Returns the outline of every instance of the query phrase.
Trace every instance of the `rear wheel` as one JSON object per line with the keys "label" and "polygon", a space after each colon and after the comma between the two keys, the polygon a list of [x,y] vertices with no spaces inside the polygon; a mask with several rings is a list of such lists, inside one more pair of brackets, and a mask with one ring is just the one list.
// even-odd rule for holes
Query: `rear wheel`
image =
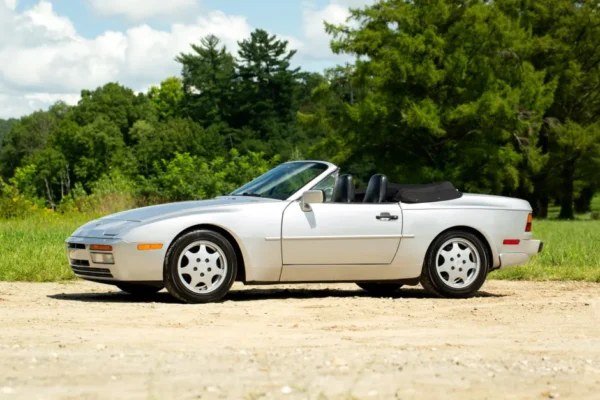
{"label": "rear wheel", "polygon": [[206,230],[198,230],[183,235],[174,242],[167,253],[164,266],[164,277],[165,285],[170,294],[183,302],[192,303],[206,303],[219,301],[226,295],[233,284],[237,270],[237,260],[235,252],[230,242],[223,236],[217,232]]}
{"label": "rear wheel", "polygon": [[444,233],[434,240],[426,256],[421,277],[421,284],[427,291],[443,297],[458,298],[468,298],[476,294],[485,281],[488,272],[490,261],[484,244],[480,238],[469,232],[457,230]]}
{"label": "rear wheel", "polygon": [[116,286],[124,292],[125,292],[135,296],[142,297],[146,297],[151,296],[162,290],[163,286],[152,286],[140,284],[135,284],[121,283]]}
{"label": "rear wheel", "polygon": [[358,286],[364,290],[374,295],[379,296],[387,296],[391,295],[399,290],[402,286],[401,284],[387,283],[357,283]]}

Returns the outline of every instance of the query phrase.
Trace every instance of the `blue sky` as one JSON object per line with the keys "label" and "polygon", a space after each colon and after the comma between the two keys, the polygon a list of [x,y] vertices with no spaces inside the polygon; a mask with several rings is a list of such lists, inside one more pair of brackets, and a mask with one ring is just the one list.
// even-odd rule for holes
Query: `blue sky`
{"label": "blue sky", "polygon": [[74,105],[78,100],[81,89],[92,89],[111,81],[117,81],[138,91],[145,91],[165,78],[179,73],[179,66],[172,60],[177,53],[189,50],[189,44],[210,33],[218,36],[233,53],[237,50],[237,42],[247,37],[253,29],[261,28],[289,40],[291,47],[299,50],[294,63],[307,70],[317,71],[346,62],[350,58],[332,54],[329,48],[329,39],[323,29],[323,21],[342,23],[348,16],[348,7],[361,7],[375,0],[0,0],[0,118],[17,117],[45,108],[60,99]]}

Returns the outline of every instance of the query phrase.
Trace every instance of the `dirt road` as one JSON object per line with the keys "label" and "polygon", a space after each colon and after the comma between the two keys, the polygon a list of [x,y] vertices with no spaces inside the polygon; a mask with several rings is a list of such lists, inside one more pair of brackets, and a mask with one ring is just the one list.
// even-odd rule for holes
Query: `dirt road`
{"label": "dirt road", "polygon": [[63,284],[22,284],[0,283],[0,398],[49,399],[115,398],[140,399],[178,398],[201,399],[222,398],[374,399],[413,398],[600,398],[600,285],[576,283],[537,283],[492,281],[486,284],[480,296],[466,301],[429,298],[419,288],[403,290],[394,298],[373,298],[351,285],[310,285],[279,287],[235,287],[224,303],[196,306],[177,304],[163,291],[149,302],[140,302],[108,286],[79,282]]}

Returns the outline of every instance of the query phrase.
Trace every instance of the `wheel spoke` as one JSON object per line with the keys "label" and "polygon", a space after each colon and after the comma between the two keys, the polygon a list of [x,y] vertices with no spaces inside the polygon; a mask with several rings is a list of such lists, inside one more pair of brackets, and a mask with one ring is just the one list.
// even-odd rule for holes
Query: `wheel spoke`
{"label": "wheel spoke", "polygon": [[196,273],[189,274],[190,278],[191,278],[190,283],[189,283],[191,287],[196,288],[197,288],[200,283],[204,283],[204,278],[201,277],[199,273],[196,272]]}
{"label": "wheel spoke", "polygon": [[438,265],[438,270],[440,273],[443,272],[450,273],[452,264],[446,256],[444,256],[444,260],[442,264]]}
{"label": "wheel spoke", "polygon": [[184,253],[185,256],[188,260],[188,265],[196,261],[197,255],[198,257],[197,253],[193,253],[189,250]]}
{"label": "wheel spoke", "polygon": [[209,260],[208,263],[211,267],[218,268],[218,264],[217,261],[221,258],[219,254],[217,253],[211,253],[213,254],[207,253],[206,258],[206,260]]}

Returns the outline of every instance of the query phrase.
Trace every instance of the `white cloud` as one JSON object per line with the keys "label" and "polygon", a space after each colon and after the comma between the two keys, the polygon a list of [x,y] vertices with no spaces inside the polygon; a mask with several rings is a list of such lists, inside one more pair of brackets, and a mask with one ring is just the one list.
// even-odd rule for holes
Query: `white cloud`
{"label": "white cloud", "polygon": [[328,4],[325,8],[317,10],[308,7],[304,8],[303,25],[306,42],[311,45],[303,49],[303,53],[310,57],[318,59],[329,58],[333,58],[334,56],[330,48],[331,37],[326,33],[324,23],[340,24],[346,21],[350,14],[348,8],[335,4]]}
{"label": "white cloud", "polygon": [[334,62],[339,63],[347,62],[351,60],[350,56],[333,54],[330,45],[332,37],[325,32],[325,22],[337,25],[346,23],[350,15],[350,8],[361,8],[367,5],[374,4],[376,0],[331,0],[322,8],[317,8],[313,0],[303,0],[303,29],[305,38],[305,42],[304,46],[300,48],[299,55],[304,59],[304,63],[309,65],[313,64],[318,67]]}
{"label": "white cloud", "polygon": [[11,10],[15,10],[16,9],[17,1],[18,0],[3,0],[7,8]]}
{"label": "white cloud", "polygon": [[197,18],[192,24],[172,24],[169,30],[156,30],[147,25],[135,26],[124,32],[107,31],[90,40],[78,35],[70,20],[55,13],[50,2],[43,0],[24,13],[17,13],[0,3],[0,86],[0,117],[17,116],[31,112],[38,108],[45,108],[59,99],[72,103],[77,101],[81,89],[93,89],[108,82],[117,81],[136,90],[142,90],[180,72],[180,67],[173,59],[181,52],[190,51],[190,43],[198,42],[202,37],[212,33],[220,37],[230,50],[237,51],[237,42],[249,36],[251,28],[244,17],[232,16],[216,11]]}
{"label": "white cloud", "polygon": [[98,14],[111,16],[112,15],[122,15],[129,19],[138,21],[154,17],[160,17],[178,15],[191,10],[197,7],[197,2],[194,0],[89,0],[92,7]]}
{"label": "white cloud", "polygon": [[331,0],[331,4],[333,4],[351,8],[361,8],[367,5],[371,5],[375,3],[376,0]]}
{"label": "white cloud", "polygon": [[55,14],[51,3],[47,1],[40,1],[37,5],[26,11],[20,16],[18,18],[24,26],[29,28],[38,27],[45,30],[50,37],[58,38],[69,37],[74,37],[76,32],[74,26],[68,18],[59,16]]}
{"label": "white cloud", "polygon": [[[49,0],[42,0],[25,11],[16,11],[16,0],[0,0],[0,118],[23,115],[40,108],[44,108],[61,99],[70,104],[77,103],[81,89],[94,89],[109,82],[116,81],[140,92],[170,76],[180,74],[180,66],[173,60],[178,53],[190,51],[190,43],[198,43],[201,38],[209,34],[216,34],[233,53],[237,52],[238,42],[248,37],[252,30],[245,17],[228,15],[220,11],[204,12],[200,14],[189,13],[184,23],[173,23],[166,29],[156,29],[146,24],[138,24],[124,31],[106,31],[91,39],[81,36],[67,17],[58,15]],[[303,24],[304,38],[299,38],[283,35],[278,36],[289,41],[290,47],[300,50],[293,64],[315,71],[350,59],[333,55],[329,47],[330,38],[324,31],[323,20],[337,24],[345,22],[349,15],[348,7],[359,7],[373,0],[330,0],[325,7],[318,8],[312,0],[304,1]],[[88,0],[99,7],[98,11],[117,13],[133,18],[141,18],[171,11],[163,9],[166,3],[170,9],[183,10],[197,0],[143,0],[144,7],[139,5],[142,0]]]}
{"label": "white cloud", "polygon": [[79,101],[81,95],[70,93],[32,93],[22,94],[0,91],[0,118],[6,119],[28,114],[39,109],[46,109],[51,105],[60,100],[68,104],[73,105]]}

